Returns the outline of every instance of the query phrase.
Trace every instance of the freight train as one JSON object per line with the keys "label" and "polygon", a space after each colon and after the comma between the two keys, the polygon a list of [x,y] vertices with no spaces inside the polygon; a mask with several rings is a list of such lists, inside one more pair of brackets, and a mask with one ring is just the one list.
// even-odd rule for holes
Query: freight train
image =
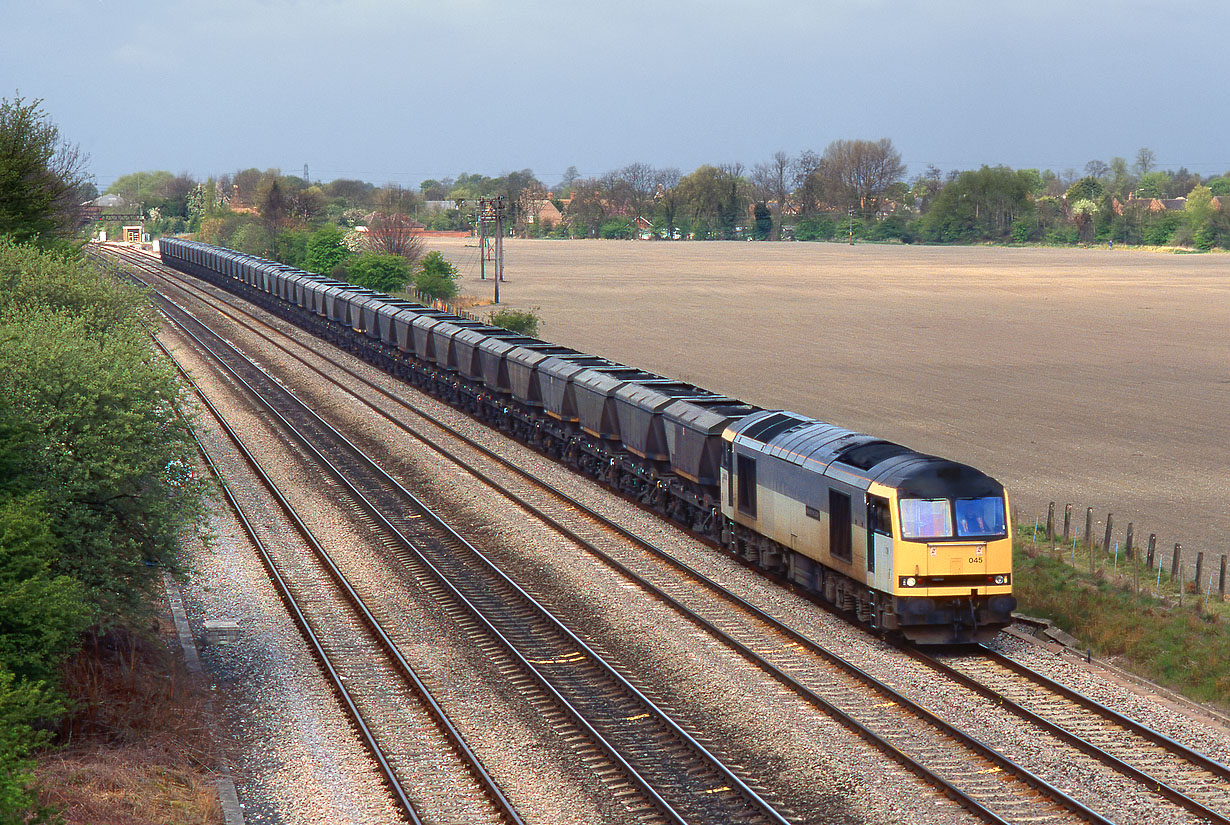
{"label": "freight train", "polygon": [[330,341],[722,546],[725,550],[791,582],[880,631],[924,645],[986,641],[1009,622],[1014,606],[1007,496],[1001,484],[977,469],[788,411],[768,410],[677,380],[239,252],[182,239],[163,238],[159,244],[162,262],[234,293]]}

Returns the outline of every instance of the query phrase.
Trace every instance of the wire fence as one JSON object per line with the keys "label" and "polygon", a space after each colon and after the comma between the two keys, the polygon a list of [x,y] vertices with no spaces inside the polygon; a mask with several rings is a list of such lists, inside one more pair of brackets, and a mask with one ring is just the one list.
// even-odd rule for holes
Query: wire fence
{"label": "wire fence", "polygon": [[1159,545],[1156,534],[1151,534],[1140,544],[1133,523],[1129,521],[1123,534],[1116,536],[1113,513],[1108,513],[1104,521],[1095,521],[1093,507],[1085,508],[1083,525],[1076,524],[1073,504],[1067,504],[1063,507],[1061,528],[1055,502],[1050,502],[1046,517],[1037,516],[1032,527],[1018,521],[1018,530],[1029,537],[1035,553],[1046,553],[1056,560],[1065,562],[1077,571],[1108,581],[1123,590],[1160,599],[1176,599],[1179,604],[1191,599],[1200,599],[1206,608],[1214,597],[1219,605],[1225,601],[1227,554],[1210,555],[1207,564],[1205,551],[1196,552],[1194,565],[1185,559],[1182,543],[1174,543],[1173,549]]}

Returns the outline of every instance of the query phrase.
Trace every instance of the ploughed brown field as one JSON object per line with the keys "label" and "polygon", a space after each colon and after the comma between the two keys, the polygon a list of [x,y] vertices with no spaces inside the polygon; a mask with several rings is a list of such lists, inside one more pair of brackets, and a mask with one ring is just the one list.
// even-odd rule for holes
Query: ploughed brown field
{"label": "ploughed brown field", "polygon": [[[1047,501],[1057,502],[1057,529],[1061,529],[1064,503],[1075,503],[1074,530],[1083,531],[1085,506],[1095,508],[1095,535],[1101,540],[1108,510],[1114,513],[1116,540],[1132,520],[1139,545],[1155,532],[1166,561],[1175,542],[1183,542],[1186,558],[1230,551],[1230,256],[1116,250],[714,242],[545,241],[506,240],[502,304],[517,308],[537,307],[544,322],[540,337],[772,408],[789,409],[973,465],[1003,481],[1023,523],[1045,516]],[[433,237],[428,242],[460,267],[464,293],[490,297],[491,281],[481,282],[474,240]]]}

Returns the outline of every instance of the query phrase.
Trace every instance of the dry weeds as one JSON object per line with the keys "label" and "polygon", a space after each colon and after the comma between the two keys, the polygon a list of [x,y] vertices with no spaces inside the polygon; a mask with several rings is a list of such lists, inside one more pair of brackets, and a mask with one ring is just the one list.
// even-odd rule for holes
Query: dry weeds
{"label": "dry weeds", "polygon": [[66,687],[74,708],[59,730],[59,748],[42,757],[38,773],[43,790],[42,802],[64,810],[65,823],[114,823],[118,825],[215,823],[222,817],[211,772],[226,745],[213,737],[211,711],[198,680],[188,673],[168,646],[169,634],[161,627],[160,632],[142,636],[120,628],[92,637],[66,668]]}

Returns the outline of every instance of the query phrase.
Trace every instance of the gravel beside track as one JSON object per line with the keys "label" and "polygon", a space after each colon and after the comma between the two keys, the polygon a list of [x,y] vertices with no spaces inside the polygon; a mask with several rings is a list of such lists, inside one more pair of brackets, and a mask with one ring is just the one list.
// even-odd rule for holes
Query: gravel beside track
{"label": "gravel beside track", "polygon": [[[264,641],[263,635],[252,636],[245,620],[239,645],[208,649],[234,690],[233,719],[248,746],[243,767],[252,768],[240,780],[240,798],[266,822],[401,822],[365,750],[359,746],[312,660],[279,666],[276,658],[281,645],[274,643],[249,656],[245,648]],[[497,766],[505,777],[520,777],[523,783],[510,794],[516,807],[537,821],[602,822],[618,820],[628,812],[617,801],[590,799],[579,766],[572,765],[573,776],[560,773],[560,748],[533,708],[525,707],[512,690],[490,695],[491,684],[504,682],[485,659],[466,649],[447,622],[442,622],[423,593],[417,597],[391,599],[381,604],[381,622],[398,628],[408,640],[399,645],[404,655],[424,663],[422,675],[448,704],[485,762]],[[347,563],[353,562],[372,590],[388,594],[404,589],[372,551],[372,537],[355,531],[352,512],[321,496],[313,472],[287,450],[283,438],[236,398],[226,405],[236,420],[232,422],[271,470],[289,481],[284,487],[311,527]],[[203,608],[213,601],[215,589],[243,588],[204,616],[242,619],[271,613],[290,638],[279,641],[303,650],[303,644],[276,598],[269,596],[260,610],[236,611],[225,605],[269,590],[268,578],[241,536],[229,547],[225,561],[206,554],[200,567],[213,573],[197,594]],[[344,731],[354,752],[340,768],[329,758],[334,738],[321,743],[316,733],[321,724],[316,715]],[[273,543],[292,533],[273,526],[283,522],[276,508],[262,501],[256,521],[266,527]],[[208,393],[223,396],[234,390],[201,366],[193,370]],[[394,689],[373,703],[380,715],[396,714],[405,705]],[[335,812],[301,804],[314,798],[345,800],[348,807]],[[223,463],[228,477],[241,479],[245,468],[236,457]],[[234,486],[248,499],[258,487],[238,481]],[[370,775],[362,785],[349,778],[356,767]],[[283,756],[305,738],[310,744],[303,753]],[[431,821],[476,821],[471,817],[433,817]],[[371,681],[371,676],[352,674],[350,683]],[[310,699],[300,693],[304,683],[315,688]],[[436,806],[449,804],[450,795],[442,792]],[[384,809],[373,809],[372,796],[384,801]],[[213,455],[216,436],[204,436]],[[271,667],[274,677],[268,680],[261,667]],[[346,610],[331,612],[337,622]]]}
{"label": "gravel beside track", "polygon": [[[774,795],[790,794],[798,821],[901,821],[962,822],[970,819],[896,766],[885,766],[882,756],[780,687],[660,604],[647,602],[642,593],[602,565],[518,513],[491,506],[494,494],[384,421],[362,410],[239,327],[232,327],[230,338],[262,353],[263,361],[312,405],[336,417],[339,428],[353,429],[403,481],[465,522],[487,551],[506,561],[513,575],[571,618],[620,663],[652,697],[709,734],[714,746],[759,777],[771,777]],[[686,561],[885,680],[905,689],[913,698],[980,731],[980,738],[1035,759],[1040,774],[1108,805],[1107,812],[1122,822],[1186,822],[1195,820],[1158,802],[1156,797],[1123,786],[1123,779],[1074,757],[1058,742],[1041,740],[1017,720],[998,713],[973,694],[925,674],[923,668],[863,633],[763,579],[598,487],[356,361],[352,368],[405,396],[522,465]],[[1133,688],[1103,686],[1111,701],[1130,706],[1129,714],[1220,759],[1230,740],[1223,729],[1140,696]],[[1024,659],[1039,659],[1073,681],[1099,682],[1072,662],[1055,660],[1052,654],[1005,639],[999,644]],[[289,330],[291,336],[319,346],[301,331]]]}

